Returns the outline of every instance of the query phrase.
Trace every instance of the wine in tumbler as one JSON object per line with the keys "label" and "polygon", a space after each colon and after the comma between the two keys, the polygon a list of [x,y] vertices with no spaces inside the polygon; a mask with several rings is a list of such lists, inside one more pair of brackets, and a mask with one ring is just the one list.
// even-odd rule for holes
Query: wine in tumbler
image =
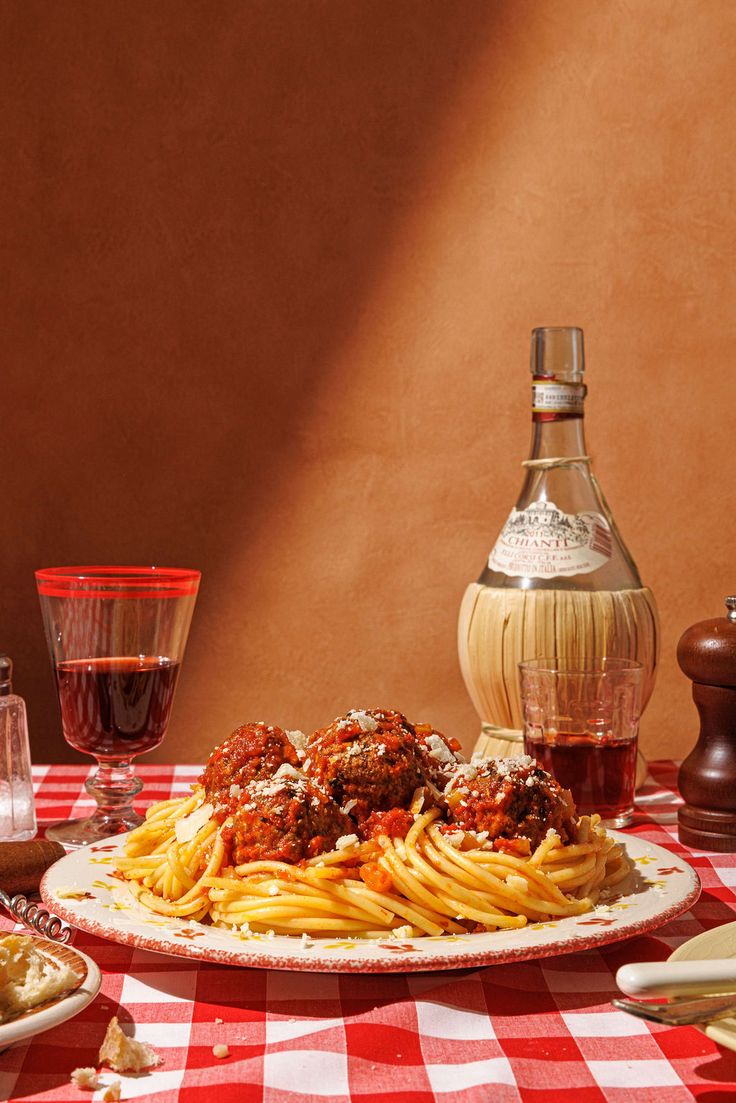
{"label": "wine in tumbler", "polygon": [[605,826],[618,828],[628,825],[633,818],[639,720],[641,711],[643,664],[634,660],[606,657],[576,661],[554,658],[523,661],[519,665],[525,750],[565,788],[571,791],[579,814],[599,813]]}
{"label": "wine in tumbler", "polygon": [[97,810],[87,819],[52,825],[45,834],[68,847],[80,846],[135,827],[142,819],[131,806],[143,783],[133,775],[132,758],[158,746],[165,736],[200,578],[199,572],[177,568],[119,567],[68,567],[36,571],[37,587],[58,691],[64,737],[72,747],[97,759],[99,769],[86,783],[87,790],[97,801]]}

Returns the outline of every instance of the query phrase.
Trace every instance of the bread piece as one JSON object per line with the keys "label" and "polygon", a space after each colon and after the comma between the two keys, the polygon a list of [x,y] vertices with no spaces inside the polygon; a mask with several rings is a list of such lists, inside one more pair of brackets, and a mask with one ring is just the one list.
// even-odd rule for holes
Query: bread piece
{"label": "bread piece", "polygon": [[70,1081],[77,1087],[83,1090],[87,1090],[94,1091],[101,1087],[101,1082],[98,1074],[95,1068],[91,1067],[81,1067],[74,1070],[71,1074]]}
{"label": "bread piece", "polygon": [[0,938],[0,1022],[5,1022],[30,1009],[38,1006],[65,993],[78,986],[80,977],[73,969],[50,953],[43,952],[43,940],[29,936],[9,934]]}
{"label": "bread piece", "polygon": [[117,1072],[139,1072],[157,1066],[160,1062],[160,1058],[151,1047],[144,1043],[128,1037],[121,1029],[117,1017],[113,1017],[109,1022],[106,1034],[99,1052],[99,1064],[107,1066]]}
{"label": "bread piece", "polygon": [[121,1082],[118,1080],[114,1080],[105,1090],[102,1096],[102,1103],[112,1103],[121,1099]]}

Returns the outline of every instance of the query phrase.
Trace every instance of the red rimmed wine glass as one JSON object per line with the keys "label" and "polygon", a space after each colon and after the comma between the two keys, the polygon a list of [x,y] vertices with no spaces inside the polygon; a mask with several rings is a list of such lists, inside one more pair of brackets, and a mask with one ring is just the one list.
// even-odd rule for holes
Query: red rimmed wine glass
{"label": "red rimmed wine glass", "polygon": [[34,573],[59,697],[64,738],[74,748],[97,759],[98,771],[85,783],[87,792],[97,800],[97,810],[88,818],[55,824],[47,829],[46,836],[72,849],[130,829],[143,821],[131,804],[144,785],[133,773],[132,758],[158,746],[165,736],[200,579],[200,571],[174,567],[53,567]]}

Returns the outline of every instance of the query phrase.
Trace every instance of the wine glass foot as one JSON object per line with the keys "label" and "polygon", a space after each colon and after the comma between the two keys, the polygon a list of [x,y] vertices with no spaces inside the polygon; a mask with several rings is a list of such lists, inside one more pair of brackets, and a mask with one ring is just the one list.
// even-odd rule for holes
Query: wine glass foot
{"label": "wine glass foot", "polygon": [[48,826],[45,831],[46,838],[58,842],[68,849],[76,849],[131,830],[144,822],[144,818],[131,808],[114,816],[104,815],[98,812],[84,819],[58,822]]}

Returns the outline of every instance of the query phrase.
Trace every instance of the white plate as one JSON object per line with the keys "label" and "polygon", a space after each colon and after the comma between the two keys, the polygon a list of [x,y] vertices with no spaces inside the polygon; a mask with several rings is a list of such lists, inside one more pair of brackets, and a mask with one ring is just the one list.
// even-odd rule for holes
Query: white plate
{"label": "white plate", "polygon": [[[702,961],[716,959],[736,958],[736,922],[731,922],[701,933],[680,946],[670,956],[670,961]],[[697,1026],[717,1044],[736,1050],[736,1016]]]}
{"label": "white plate", "polygon": [[9,1022],[0,1024],[0,1050],[56,1026],[78,1014],[96,997],[101,985],[100,971],[96,963],[85,954],[69,946],[39,939],[44,953],[53,956],[69,965],[80,977],[79,986],[70,992],[26,1012]]}
{"label": "white plate", "polygon": [[665,849],[633,836],[610,832],[624,846],[634,868],[616,898],[584,915],[545,923],[534,923],[518,930],[465,935],[367,941],[333,938],[311,938],[305,943],[298,937],[242,934],[193,921],[152,915],[138,904],[125,884],[113,874],[115,856],[124,847],[125,835],[68,854],[47,871],[40,886],[45,905],[74,926],[112,941],[168,954],[233,965],[263,968],[341,972],[400,972],[460,968],[551,956],[595,947],[656,929],[688,909],[697,900],[701,887],[695,871]]}

